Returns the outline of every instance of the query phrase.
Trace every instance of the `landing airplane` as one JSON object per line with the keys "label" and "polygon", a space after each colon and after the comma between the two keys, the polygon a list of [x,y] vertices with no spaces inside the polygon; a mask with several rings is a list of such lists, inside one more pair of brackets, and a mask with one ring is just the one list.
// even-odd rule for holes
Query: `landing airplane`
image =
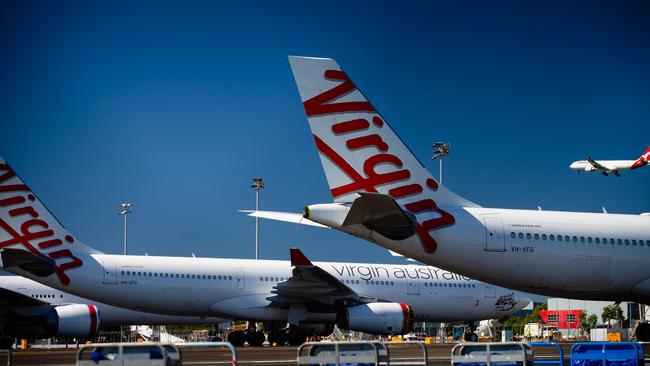
{"label": "landing airplane", "polygon": [[14,338],[23,338],[38,339],[54,337],[85,338],[92,336],[96,333],[100,325],[123,325],[139,324],[156,325],[187,324],[214,324],[229,321],[215,317],[179,316],[150,313],[117,307],[86,299],[49,287],[20,276],[0,276],[0,333],[1,339],[0,344],[11,344]]}
{"label": "landing airplane", "polygon": [[[84,244],[69,233],[4,161],[0,159],[0,255],[4,269],[54,288],[96,301],[139,311],[184,316],[207,316],[265,322],[270,330],[269,342],[299,344],[309,335],[329,335],[336,323],[342,328],[376,334],[402,334],[410,331],[414,320],[428,321],[475,320],[505,316],[520,310],[529,303],[524,294],[482,283],[435,267],[408,265],[311,262],[297,249],[291,250],[291,261],[234,259],[190,258],[104,254]],[[239,332],[230,333],[229,340],[234,344],[262,345],[266,336],[260,332]],[[86,316],[85,321],[89,324],[91,317]]]}
{"label": "landing airplane", "polygon": [[307,206],[303,214],[306,219],[359,237],[416,260],[501,286],[544,295],[580,299],[632,301],[650,304],[650,216],[644,215],[587,213],[493,208],[484,208],[454,193],[436,181],[334,60],[321,58],[289,57],[290,63],[334,202]]}
{"label": "landing airplane", "polygon": [[633,170],[647,165],[650,158],[650,145],[641,156],[636,160],[593,160],[590,155],[586,160],[576,161],[570,164],[570,168],[576,170],[580,173],[581,171],[590,172],[599,171],[605,176],[612,174],[620,177],[619,170]]}

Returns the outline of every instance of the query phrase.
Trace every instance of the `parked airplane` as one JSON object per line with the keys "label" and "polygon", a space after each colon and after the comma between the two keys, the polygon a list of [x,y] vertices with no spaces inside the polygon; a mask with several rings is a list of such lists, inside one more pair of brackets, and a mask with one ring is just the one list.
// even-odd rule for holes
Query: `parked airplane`
{"label": "parked airplane", "polygon": [[457,195],[435,180],[334,60],[318,58],[290,57],[290,63],[329,186],[335,203],[310,205],[305,208],[304,217],[316,222],[362,238],[409,257],[484,281],[528,292],[568,298],[621,301],[628,300],[650,304],[650,216],[489,208],[484,208]]}
{"label": "parked airplane", "polygon": [[[268,342],[300,344],[310,334],[324,335],[330,333],[335,323],[343,328],[376,334],[400,334],[410,331],[413,320],[477,320],[513,314],[529,303],[524,294],[478,282],[434,267],[407,265],[318,262],[312,264],[298,249],[291,250],[291,262],[266,260],[190,258],[104,254],[83,244],[62,226],[6,163],[0,158],[0,256],[4,269],[57,289],[100,302],[141,311],[184,316],[208,316],[266,322],[270,331]],[[228,339],[235,344],[261,345],[265,335],[260,332],[233,332]],[[79,314],[78,327],[92,327],[92,307],[87,307]],[[279,331],[288,324],[292,325],[285,331]]]}
{"label": "parked airplane", "polygon": [[214,317],[188,316],[179,316],[150,313],[117,307],[86,299],[52,288],[20,276],[0,276],[0,334],[3,338],[0,344],[5,346],[12,343],[14,338],[47,338],[55,336],[59,337],[84,338],[94,335],[100,325],[120,325],[143,324],[151,325],[176,324],[214,324],[229,321]]}
{"label": "parked airplane", "polygon": [[650,159],[650,145],[641,156],[636,160],[594,160],[590,156],[585,160],[576,161],[570,164],[570,168],[576,170],[580,173],[581,171],[590,172],[599,171],[605,176],[612,174],[620,177],[619,170],[633,170],[647,165]]}

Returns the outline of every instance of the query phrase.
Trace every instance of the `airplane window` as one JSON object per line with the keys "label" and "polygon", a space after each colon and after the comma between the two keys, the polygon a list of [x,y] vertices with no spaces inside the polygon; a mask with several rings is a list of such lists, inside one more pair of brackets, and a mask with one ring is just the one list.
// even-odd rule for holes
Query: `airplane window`
{"label": "airplane window", "polygon": [[129,275],[132,273],[129,271],[126,272],[128,276]]}
{"label": "airplane window", "polygon": [[573,242],[577,242],[578,240],[577,236],[573,236]]}
{"label": "airplane window", "polygon": [[554,241],[555,239],[555,235],[554,234],[550,234],[549,238],[550,238],[551,241]]}
{"label": "airplane window", "polygon": [[615,239],[611,238],[610,239],[610,244],[613,245],[615,244]]}
{"label": "airplane window", "polygon": [[380,281],[380,284],[383,285],[384,285],[384,281]]}
{"label": "airplane window", "polygon": [[260,277],[260,281],[263,281],[264,280],[263,277]]}
{"label": "airplane window", "polygon": [[570,241],[571,240],[570,237],[571,236],[565,235],[564,239],[566,240],[564,241]]}
{"label": "airplane window", "polygon": [[622,245],[622,240],[621,239],[617,239],[617,241],[618,245]]}
{"label": "airplane window", "polygon": [[63,298],[63,295],[61,293],[60,298]]}
{"label": "airplane window", "polygon": [[595,243],[598,244],[600,243],[600,238],[596,237],[595,239]]}
{"label": "airplane window", "polygon": [[542,240],[547,240],[547,235],[546,234],[542,234]]}
{"label": "airplane window", "polygon": [[428,283],[424,282],[426,283],[424,283],[425,287],[428,287]]}
{"label": "airplane window", "polygon": [[207,279],[209,280],[213,278],[212,277],[211,275],[207,275]]}
{"label": "airplane window", "polygon": [[359,280],[356,280],[356,284],[359,284]]}
{"label": "airplane window", "polygon": [[635,246],[637,245],[636,240],[632,240],[632,245]]}
{"label": "airplane window", "polygon": [[560,235],[557,236],[558,241],[562,241],[562,236]]}
{"label": "airplane window", "polygon": [[580,237],[580,242],[584,243],[585,241],[585,237],[583,236]]}
{"label": "airplane window", "polygon": [[218,279],[221,280],[221,275],[220,276],[219,274]]}
{"label": "airplane window", "polygon": [[511,232],[511,238],[515,238],[516,236],[515,232]]}
{"label": "airplane window", "polygon": [[149,272],[149,276],[151,277],[152,276],[152,272]]}
{"label": "airplane window", "polygon": [[626,239],[624,240],[625,244],[625,245],[629,245],[630,244],[628,239]]}
{"label": "airplane window", "polygon": [[279,281],[279,278],[277,277],[275,277],[275,281]]}
{"label": "airplane window", "polygon": [[125,275],[125,271],[121,271],[121,275]]}
{"label": "airplane window", "polygon": [[448,287],[448,284],[446,283],[444,283],[444,287]]}
{"label": "airplane window", "polygon": [[539,234],[535,233],[537,234],[534,234],[534,236],[535,240],[539,240]]}
{"label": "airplane window", "polygon": [[232,276],[228,276],[228,279],[231,280],[233,279]]}
{"label": "airplane window", "polygon": [[523,239],[524,235],[523,237],[523,233],[519,233],[518,235],[519,239]]}
{"label": "airplane window", "polygon": [[640,246],[644,246],[644,241],[643,240],[639,240],[639,244]]}
{"label": "airplane window", "polygon": [[529,233],[527,233],[526,236],[527,239],[531,239],[531,234]]}
{"label": "airplane window", "polygon": [[141,276],[142,274],[143,273],[139,271],[137,272],[138,276]]}

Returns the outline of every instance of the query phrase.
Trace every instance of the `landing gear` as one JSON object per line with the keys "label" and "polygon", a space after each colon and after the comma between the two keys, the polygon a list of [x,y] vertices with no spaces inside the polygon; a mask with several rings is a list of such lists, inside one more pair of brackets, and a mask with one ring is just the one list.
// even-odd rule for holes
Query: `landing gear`
{"label": "landing gear", "polygon": [[287,335],[288,335],[288,341],[290,345],[294,346],[298,346],[305,342],[307,338],[307,335],[298,329],[290,329]]}
{"label": "landing gear", "polygon": [[635,331],[636,340],[642,342],[646,342],[650,341],[650,323],[639,323]]}
{"label": "landing gear", "polygon": [[227,341],[236,347],[240,347],[244,345],[244,344],[247,340],[246,334],[242,331],[237,330],[229,333],[227,337]]}
{"label": "landing gear", "polygon": [[250,346],[262,346],[262,345],[266,339],[266,338],[263,332],[259,331],[250,331],[248,334],[248,342]]}
{"label": "landing gear", "polygon": [[282,346],[286,344],[287,340],[287,336],[286,331],[282,330],[273,330],[269,332],[268,336],[268,340],[271,346]]}
{"label": "landing gear", "polygon": [[238,347],[244,346],[245,342],[250,346],[262,346],[266,338],[263,332],[250,329],[243,331],[234,331],[228,334],[227,341],[231,343],[233,346]]}

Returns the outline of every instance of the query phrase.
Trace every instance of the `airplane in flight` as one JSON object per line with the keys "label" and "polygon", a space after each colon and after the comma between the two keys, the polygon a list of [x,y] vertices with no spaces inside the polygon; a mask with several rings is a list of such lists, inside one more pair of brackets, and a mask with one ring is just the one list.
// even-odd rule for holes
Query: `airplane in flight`
{"label": "airplane in flight", "polygon": [[570,168],[578,171],[578,175],[581,171],[590,172],[598,171],[605,175],[613,174],[620,177],[619,170],[633,170],[647,165],[650,158],[650,145],[641,156],[636,160],[595,160],[590,156],[585,160],[576,161],[570,164]]}
{"label": "airplane in flight", "polygon": [[590,300],[635,301],[650,305],[650,215],[588,213],[494,208],[482,207],[458,195],[437,182],[338,64],[332,59],[289,56],[289,61],[334,202],[308,205],[304,211],[304,218],[364,239],[411,258],[496,285],[542,295]]}
{"label": "airplane in flight", "polygon": [[7,348],[12,344],[14,338],[40,339],[54,337],[85,338],[93,336],[101,325],[120,325],[143,324],[151,325],[194,324],[218,324],[229,320],[213,317],[189,316],[179,316],[150,313],[117,307],[86,299],[52,288],[20,276],[0,276],[0,349]]}
{"label": "airplane in flight", "polygon": [[[68,293],[115,306],[146,312],[183,316],[215,317],[265,322],[269,331],[269,342],[299,344],[309,335],[329,335],[336,323],[342,328],[376,334],[402,334],[410,331],[414,320],[428,321],[478,320],[512,315],[530,303],[525,294],[481,282],[430,266],[323,262],[311,262],[297,248],[291,249],[291,261],[121,255],[104,254],[84,244],[65,229],[4,160],[0,159],[0,259],[5,270]],[[229,341],[236,345],[262,345],[266,336],[258,331],[245,332],[237,331],[229,334]],[[92,325],[91,306],[78,322],[86,328]]]}

